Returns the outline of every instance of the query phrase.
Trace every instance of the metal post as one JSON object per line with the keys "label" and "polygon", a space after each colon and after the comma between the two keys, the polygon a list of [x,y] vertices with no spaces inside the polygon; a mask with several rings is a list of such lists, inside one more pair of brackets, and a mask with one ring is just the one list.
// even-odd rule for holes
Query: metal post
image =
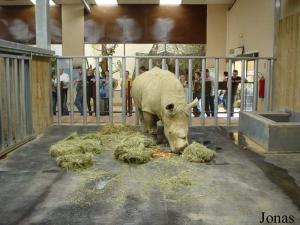
{"label": "metal post", "polygon": [[241,100],[240,111],[243,112],[245,107],[245,96],[244,98],[245,94],[244,96],[245,86],[245,65],[246,61],[244,60],[242,60],[242,66],[241,70],[242,68],[241,75]]}
{"label": "metal post", "polygon": [[265,111],[269,111],[270,110],[269,106],[270,98],[270,86],[271,70],[271,60],[267,60],[267,69],[265,79],[265,94],[264,98],[265,104],[264,109],[265,107]]}
{"label": "metal post", "polygon": [[257,104],[258,88],[258,60],[255,60],[254,65],[254,80],[253,95],[253,111],[257,111]]}
{"label": "metal post", "polygon": [[46,49],[50,49],[51,42],[50,31],[50,17],[49,0],[42,0],[44,1],[39,0],[41,1],[36,1],[35,10],[36,31],[36,43],[37,47]]}
{"label": "metal post", "polygon": [[205,96],[206,98],[205,94],[205,90],[206,76],[206,60],[204,59],[202,59],[202,64],[201,81],[201,125],[205,125],[205,99],[206,101]]}
{"label": "metal post", "polygon": [[4,148],[4,131],[3,127],[2,108],[3,103],[2,100],[2,79],[1,74],[2,70],[0,70],[0,149]]}
{"label": "metal post", "polygon": [[33,128],[32,115],[32,99],[31,84],[31,80],[32,64],[32,59],[28,60],[28,70],[27,85],[28,97],[27,110],[29,130],[30,132],[28,133],[33,134],[34,132]]}
{"label": "metal post", "polygon": [[[99,72],[99,58],[95,58],[96,70],[96,99],[96,124],[99,124],[100,122],[100,98],[99,87],[100,89],[99,80],[100,75]],[[125,49],[125,44],[124,47]]]}
{"label": "metal post", "polygon": [[[229,59],[228,66],[228,74],[227,91],[227,126],[230,126],[231,122],[231,108],[232,100],[231,102],[232,98],[232,61],[233,60]],[[234,114],[234,108],[233,110],[233,116]]]}
{"label": "metal post", "polygon": [[126,59],[124,56],[122,59],[122,90],[121,88],[122,94],[122,124],[126,125]]}
{"label": "metal post", "polygon": [[[280,17],[281,17],[282,0],[275,0],[274,9],[274,20],[273,39],[273,58],[277,58],[278,54],[278,34]],[[276,92],[275,88],[276,78],[276,72],[275,65],[273,60],[271,60],[272,70],[271,74],[270,87],[270,94],[271,98],[270,103],[271,103],[270,108],[270,110],[274,110],[275,108],[275,99],[274,97]]]}
{"label": "metal post", "polygon": [[6,83],[6,103],[7,121],[7,133],[8,137],[7,138],[8,145],[9,147],[12,143],[12,128],[11,111],[11,99],[10,92],[11,94],[10,85],[10,58],[5,58],[5,65]]}
{"label": "metal post", "polygon": [[214,90],[214,113],[215,125],[219,124],[218,123],[218,90],[219,74],[219,60],[217,57],[215,60],[215,73]]}
{"label": "metal post", "polygon": [[19,126],[20,128],[19,111],[19,94],[18,87],[19,89],[18,68],[18,59],[14,59],[14,94],[14,110],[15,128],[16,136],[15,138],[17,142],[20,138],[20,131]]}
{"label": "metal post", "polygon": [[74,105],[73,88],[74,87],[73,80],[73,60],[71,57],[69,61],[70,77],[70,109],[71,113],[70,114],[70,119],[72,125],[74,122]]}
{"label": "metal post", "polygon": [[[188,100],[189,104],[193,99],[193,95],[192,84],[193,81],[192,80],[192,59],[188,59]],[[192,125],[191,112],[189,115],[189,125]]]}
{"label": "metal post", "polygon": [[166,58],[162,58],[162,69],[164,70],[168,69],[166,67]]}
{"label": "metal post", "polygon": [[[137,106],[135,102],[135,123],[137,127],[139,124],[139,118],[140,114],[139,116],[139,111]],[[136,61],[135,68],[135,77],[136,79],[139,74],[139,59],[137,58],[134,60]],[[151,65],[152,63],[152,58],[151,60]],[[150,59],[149,61],[149,66],[150,64]]]}
{"label": "metal post", "polygon": [[175,73],[177,80],[179,77],[179,60],[177,57],[175,60]]}
{"label": "metal post", "polygon": [[113,83],[112,74],[113,76],[112,69],[112,57],[109,57],[108,59],[109,75],[109,121],[112,125],[113,123],[113,88],[112,81]]}
{"label": "metal post", "polygon": [[151,58],[149,58],[149,68],[147,69],[151,70],[153,67],[153,59]]}
{"label": "metal post", "polygon": [[86,71],[86,62],[85,58],[82,58],[82,73],[83,89],[83,123],[86,124],[87,124],[87,88]]}
{"label": "metal post", "polygon": [[26,104],[25,93],[25,60],[23,59],[21,59],[20,72],[20,103],[21,113],[23,121],[22,126],[22,134],[23,134],[22,138],[25,138],[27,136],[26,121],[27,116],[26,115],[26,109],[25,102]]}
{"label": "metal post", "polygon": [[60,61],[61,60],[57,59],[57,79],[56,77],[57,85],[57,100],[58,116],[58,124],[61,125],[62,121],[62,108],[61,93],[62,95],[61,90],[60,75],[59,73]]}
{"label": "metal post", "polygon": [[274,99],[274,93],[276,92],[273,92],[274,88],[274,80],[275,76],[274,78],[275,73],[274,69],[275,69],[274,65],[274,61],[272,58],[270,61],[270,68],[269,85],[269,109],[270,111],[274,110],[274,103],[273,105]]}

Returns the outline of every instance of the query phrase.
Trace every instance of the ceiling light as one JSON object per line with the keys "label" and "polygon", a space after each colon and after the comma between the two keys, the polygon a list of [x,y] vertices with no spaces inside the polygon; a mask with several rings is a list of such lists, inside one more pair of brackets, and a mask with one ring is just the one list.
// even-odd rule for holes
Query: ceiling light
{"label": "ceiling light", "polygon": [[160,0],[160,5],[180,5],[182,2],[182,0]]}
{"label": "ceiling light", "polygon": [[117,5],[118,4],[117,0],[95,0],[96,4],[99,5]]}
{"label": "ceiling light", "polygon": [[53,0],[49,0],[49,5],[51,6],[55,6],[56,5],[54,1]]}
{"label": "ceiling light", "polygon": [[[49,5],[52,6],[56,5],[53,0],[49,0]],[[32,3],[33,4],[35,5],[36,4],[36,0],[30,0]]]}

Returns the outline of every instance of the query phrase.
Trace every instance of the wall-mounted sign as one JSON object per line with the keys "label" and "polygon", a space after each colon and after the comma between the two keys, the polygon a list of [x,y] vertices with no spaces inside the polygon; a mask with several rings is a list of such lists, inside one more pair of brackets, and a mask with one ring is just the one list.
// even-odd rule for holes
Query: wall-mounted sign
{"label": "wall-mounted sign", "polygon": [[170,6],[148,5],[129,5],[107,6],[100,6],[96,5],[91,8],[91,13],[85,14],[85,22],[84,26],[85,34],[85,42],[90,44],[95,43],[183,43],[206,44],[207,5],[192,5]]}
{"label": "wall-mounted sign", "polygon": [[[34,44],[36,43],[35,39],[36,35],[35,28],[35,6],[0,6],[0,39],[26,44]],[[61,7],[57,6],[53,7],[50,7],[50,20],[51,44],[58,44],[62,42],[62,30],[61,11]]]}

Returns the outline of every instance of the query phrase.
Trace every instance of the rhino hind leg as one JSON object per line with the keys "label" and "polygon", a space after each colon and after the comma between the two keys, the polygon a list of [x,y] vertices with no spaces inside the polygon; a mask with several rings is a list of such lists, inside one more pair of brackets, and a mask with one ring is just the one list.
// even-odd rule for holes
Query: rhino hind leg
{"label": "rhino hind leg", "polygon": [[144,124],[146,131],[153,135],[156,134],[157,134],[157,123],[158,119],[157,116],[151,114],[147,112],[143,112],[143,116]]}

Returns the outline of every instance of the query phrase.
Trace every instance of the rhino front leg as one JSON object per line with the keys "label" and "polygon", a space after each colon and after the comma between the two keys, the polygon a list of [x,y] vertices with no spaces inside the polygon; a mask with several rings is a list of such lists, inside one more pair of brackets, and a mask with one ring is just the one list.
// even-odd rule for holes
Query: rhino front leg
{"label": "rhino front leg", "polygon": [[147,112],[143,112],[143,114],[144,124],[147,131],[151,134],[157,134],[157,124],[158,118],[155,116]]}

